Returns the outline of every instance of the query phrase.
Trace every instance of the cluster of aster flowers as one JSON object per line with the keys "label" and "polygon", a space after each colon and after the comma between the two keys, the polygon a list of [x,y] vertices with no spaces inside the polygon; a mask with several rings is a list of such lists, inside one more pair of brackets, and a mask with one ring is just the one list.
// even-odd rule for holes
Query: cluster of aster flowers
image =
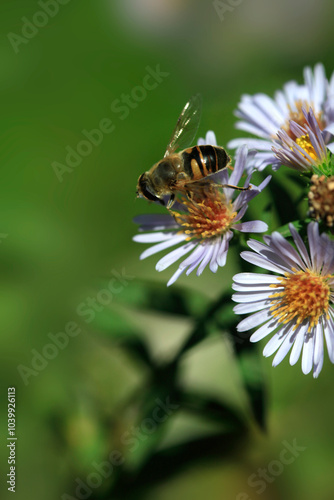
{"label": "cluster of aster flowers", "polygon": [[[249,263],[271,273],[239,273],[234,276],[232,288],[237,292],[231,297],[237,304],[233,312],[247,315],[237,326],[237,332],[250,332],[250,342],[256,342],[271,336],[263,351],[264,356],[274,355],[273,366],[278,365],[291,350],[290,365],[295,364],[301,356],[302,371],[306,374],[313,370],[313,376],[318,377],[323,365],[326,344],[330,361],[334,363],[334,244],[332,239],[334,219],[334,109],[334,73],[328,81],[323,65],[316,64],[314,71],[307,67],[304,72],[304,83],[289,82],[272,98],[260,93],[253,96],[243,95],[235,115],[240,118],[235,127],[257,137],[235,139],[228,144],[228,148],[236,150],[235,159],[230,170],[226,168],[212,173],[194,197],[179,192],[176,203],[165,215],[139,215],[134,219],[139,226],[139,234],[134,237],[135,241],[152,245],[141,254],[141,259],[174,247],[157,262],[156,269],[160,272],[179,261],[178,267],[166,285],[171,285],[184,273],[189,276],[194,270],[199,277],[207,266],[214,273],[226,264],[230,241],[237,233],[262,233],[268,230],[268,225],[259,220],[243,222],[249,203],[266,188],[271,178],[270,174],[257,186],[250,183],[254,171],[262,171],[271,165],[274,174],[281,167],[293,169],[305,178],[309,210],[298,224],[289,223],[290,241],[282,236],[280,228],[263,238],[263,243],[250,239],[247,243],[251,251],[242,251],[239,256]],[[214,132],[209,131],[205,138],[198,141],[199,145],[217,145]],[[228,186],[233,185],[240,186],[241,181],[246,189],[239,191]],[[295,229],[303,225],[306,229],[304,236]],[[314,219],[307,223],[307,218]]]}

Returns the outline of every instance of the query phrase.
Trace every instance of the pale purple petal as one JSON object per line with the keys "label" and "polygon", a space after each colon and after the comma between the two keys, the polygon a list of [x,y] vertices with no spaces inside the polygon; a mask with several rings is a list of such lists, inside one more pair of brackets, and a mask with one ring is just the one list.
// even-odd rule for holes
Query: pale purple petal
{"label": "pale purple petal", "polygon": [[304,342],[304,337],[307,330],[307,325],[303,324],[298,326],[295,331],[296,331],[296,339],[293,346],[290,356],[289,362],[291,366],[292,366],[297,363],[297,362],[300,357],[300,356]]}
{"label": "pale purple petal", "polygon": [[145,250],[140,256],[140,260],[142,260],[154,254],[166,249],[179,243],[185,240],[185,235],[176,235],[172,238],[166,241],[153,246]]}
{"label": "pale purple petal", "polygon": [[267,308],[261,311],[255,313],[242,320],[237,326],[237,331],[241,332],[243,331],[247,331],[251,329],[261,325],[263,323],[271,319],[270,307]]}
{"label": "pale purple petal", "polygon": [[213,243],[205,245],[207,246],[206,251],[197,271],[197,276],[200,276],[211,259],[214,251],[215,244],[211,244]]}
{"label": "pale purple petal", "polygon": [[238,293],[232,295],[232,300],[239,303],[252,302],[258,301],[261,300],[268,300],[270,295],[273,293],[273,289],[272,291],[268,293],[268,291],[260,291],[256,292],[252,291],[245,291]]}
{"label": "pale purple petal", "polygon": [[290,330],[290,325],[286,325],[284,329],[281,329],[276,333],[273,336],[268,342],[264,348],[263,350],[263,354],[266,358],[267,357],[271,356],[273,353],[277,351],[284,341],[286,337],[287,332]]}
{"label": "pale purple petal", "polygon": [[235,282],[248,285],[249,284],[257,284],[261,283],[266,284],[275,284],[279,282],[279,277],[271,275],[266,274],[248,273],[239,273],[234,276],[233,279]]}
{"label": "pale purple petal", "polygon": [[189,242],[184,245],[174,250],[165,256],[157,262],[156,266],[156,270],[160,272],[164,270],[174,263],[178,260],[185,255],[195,247],[195,243],[193,242]]}
{"label": "pale purple petal", "polygon": [[133,238],[133,241],[141,243],[152,243],[165,241],[175,239],[176,235],[175,233],[169,233],[158,232],[154,233],[148,233],[135,235]]}
{"label": "pale purple petal", "polygon": [[[233,310],[237,314],[246,314],[251,313],[262,310],[268,306],[268,299],[264,300],[260,300],[256,302],[252,302],[246,301],[235,306]],[[234,300],[238,302],[239,301],[232,297],[232,300]],[[256,300],[255,297],[254,300]]]}
{"label": "pale purple petal", "polygon": [[249,341],[254,343],[260,341],[274,331],[277,327],[277,322],[278,321],[273,320],[269,321],[263,325],[252,334]]}
{"label": "pale purple petal", "polygon": [[312,370],[314,354],[314,335],[312,334],[306,334],[304,341],[302,357],[302,370],[304,374],[307,374]]}
{"label": "pale purple petal", "polygon": [[210,270],[214,273],[216,273],[218,269],[219,266],[217,260],[218,255],[221,244],[220,240],[214,243],[214,249],[212,257],[210,263]]}
{"label": "pale purple petal", "polygon": [[296,336],[294,329],[292,325],[290,325],[290,327],[282,344],[278,350],[273,360],[272,365],[274,367],[278,365],[286,356],[290,350],[295,340]]}
{"label": "pale purple petal", "polygon": [[176,282],[176,281],[181,275],[185,270],[185,268],[181,269],[182,268],[178,268],[177,270],[172,276],[167,283],[167,287],[171,286],[172,284]]}
{"label": "pale purple petal", "polygon": [[311,267],[311,263],[308,252],[305,245],[295,227],[290,222],[289,227],[289,229],[299,252],[304,262],[309,269]]}
{"label": "pale purple petal", "polygon": [[264,232],[268,230],[268,226],[266,223],[256,220],[258,221],[251,221],[237,224],[233,226],[233,229],[237,230],[241,232],[245,232],[260,233]]}
{"label": "pale purple petal", "polygon": [[323,318],[325,338],[328,352],[329,358],[332,363],[334,363],[334,323],[332,315],[331,314],[329,319]]}
{"label": "pale purple petal", "polygon": [[323,331],[321,323],[319,322],[316,327],[315,336],[314,354],[313,363],[313,377],[316,378],[318,377],[322,369],[324,358],[324,348]]}

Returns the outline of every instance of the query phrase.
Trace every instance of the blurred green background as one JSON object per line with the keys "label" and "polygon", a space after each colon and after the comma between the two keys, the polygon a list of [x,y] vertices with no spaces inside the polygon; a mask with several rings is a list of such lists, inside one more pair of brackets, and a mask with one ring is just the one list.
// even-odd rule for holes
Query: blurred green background
{"label": "blurred green background", "polygon": [[[0,242],[1,374],[1,495],[9,499],[5,478],[8,471],[6,442],[7,386],[17,387],[17,498],[54,499],[73,492],[77,476],[84,480],[92,470],[92,462],[101,462],[118,442],[109,424],[112,420],[125,429],[127,423],[119,409],[133,392],[146,387],[146,369],[109,337],[100,333],[78,315],[77,308],[88,296],[95,297],[102,280],[123,272],[130,276],[129,287],[144,278],[164,285],[173,272],[169,269],[159,274],[154,269],[157,257],[138,262],[143,247],[130,240],[137,229],[131,220],[136,214],[157,211],[155,207],[135,198],[136,178],[162,156],[180,110],[191,95],[201,92],[204,104],[200,135],[213,128],[221,146],[241,134],[233,129],[233,112],[242,93],[266,92],[270,95],[291,78],[301,82],[303,66],[323,61],[329,77],[334,68],[333,29],[334,3],[330,0],[283,0],[279,2],[252,0],[217,2],[194,0],[73,0],[48,3],[49,14],[34,0],[2,0],[0,8],[1,104],[0,124],[1,206]],[[300,367],[290,368],[287,361],[272,370],[270,359],[262,359],[269,394],[267,433],[252,424],[247,438],[232,456],[193,464],[161,482],[155,482],[137,497],[149,500],[194,499],[257,499],[256,488],[246,483],[249,477],[278,458],[286,440],[307,448],[268,485],[260,498],[332,499],[334,492],[332,477],[334,437],[332,427],[334,406],[330,399],[333,368],[327,361],[318,381],[302,375]],[[182,364],[183,383],[223,399],[247,415],[247,401],[227,345],[214,336],[188,352]],[[169,359],[189,333],[189,319],[138,312],[131,313],[130,321],[141,325],[152,356],[159,360]],[[31,367],[33,349],[41,352],[52,334],[63,332],[68,322],[76,322],[82,330],[39,372],[30,374],[25,385],[17,366]],[[238,259],[230,253],[227,267],[214,275],[207,270],[202,277],[181,277],[177,286],[214,298],[223,288],[229,289]],[[62,183],[54,170],[85,137],[82,131],[96,129],[107,118],[114,127],[73,168],[62,173]],[[212,427],[181,412],[166,424],[165,442],[179,442],[186,436],[212,433]],[[142,83],[149,70],[159,66],[164,75],[159,83],[143,97],[123,114],[116,101]],[[30,27],[32,20],[41,27]]]}

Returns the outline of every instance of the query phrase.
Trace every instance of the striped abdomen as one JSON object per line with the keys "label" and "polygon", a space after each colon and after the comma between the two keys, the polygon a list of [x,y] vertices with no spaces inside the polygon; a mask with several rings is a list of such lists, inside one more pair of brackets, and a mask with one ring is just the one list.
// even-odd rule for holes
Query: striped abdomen
{"label": "striped abdomen", "polygon": [[181,154],[183,159],[185,172],[193,181],[198,180],[226,167],[230,163],[230,158],[226,152],[222,147],[207,145],[203,145],[185,149]]}

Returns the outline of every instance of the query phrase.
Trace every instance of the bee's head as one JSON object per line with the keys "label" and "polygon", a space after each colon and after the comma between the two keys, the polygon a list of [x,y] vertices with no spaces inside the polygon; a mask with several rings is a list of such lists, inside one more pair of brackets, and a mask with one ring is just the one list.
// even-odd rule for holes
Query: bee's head
{"label": "bee's head", "polygon": [[158,202],[164,205],[164,201],[157,196],[156,195],[149,177],[148,177],[146,173],[145,173],[140,176],[138,180],[136,193],[137,197],[143,197],[150,201],[153,201]]}

